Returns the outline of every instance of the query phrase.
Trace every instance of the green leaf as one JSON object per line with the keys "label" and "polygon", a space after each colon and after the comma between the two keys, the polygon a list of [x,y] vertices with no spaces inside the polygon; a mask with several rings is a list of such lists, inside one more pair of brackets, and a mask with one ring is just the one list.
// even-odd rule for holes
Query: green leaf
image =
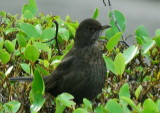
{"label": "green leaf", "polygon": [[24,71],[29,74],[31,74],[30,65],[25,63],[22,63],[21,66]]}
{"label": "green leaf", "polygon": [[10,28],[6,30],[5,33],[6,35],[13,32],[18,31],[19,31],[19,28]]}
{"label": "green leaf", "polygon": [[[28,4],[23,6],[22,12],[25,17],[28,18],[33,18],[36,14],[38,11],[37,5],[36,4],[36,0],[28,0],[29,3]],[[26,12],[27,12],[27,13],[26,14]]]}
{"label": "green leaf", "polygon": [[119,32],[117,33],[112,37],[110,38],[106,46],[106,48],[109,50],[107,51],[112,51],[112,50],[118,43],[118,42],[120,39],[122,35],[122,34],[123,33]]}
{"label": "green leaf", "polygon": [[6,50],[2,49],[0,51],[0,60],[3,64],[7,64],[8,63],[10,59],[10,55]]}
{"label": "green leaf", "polygon": [[0,11],[0,16],[5,17],[7,16],[5,15],[7,15],[5,11],[1,10],[3,11]]}
{"label": "green leaf", "polygon": [[109,112],[110,113],[124,113],[123,109],[122,108],[115,100],[111,99],[107,102],[107,103],[105,107]]}
{"label": "green leaf", "polygon": [[29,19],[34,17],[34,15],[31,11],[27,10],[23,13],[23,14],[26,19]]}
{"label": "green leaf", "polygon": [[120,99],[121,99],[127,103],[134,109],[139,113],[141,113],[141,111],[140,110],[130,98],[121,96]]}
{"label": "green leaf", "polygon": [[5,110],[5,113],[17,113],[21,105],[22,104],[17,101],[11,101],[9,102],[4,104],[3,106]]}
{"label": "green leaf", "polygon": [[17,40],[19,45],[21,46],[19,47],[25,47],[27,43],[27,42],[26,38],[22,35],[21,34],[17,34],[16,37]]}
{"label": "green leaf", "polygon": [[31,104],[30,108],[31,112],[38,112],[41,108],[43,105],[45,101],[44,97],[43,96],[45,89],[45,87],[44,82],[37,69],[34,71],[34,78],[32,83],[32,87],[29,98],[30,98]]}
{"label": "green leaf", "polygon": [[35,27],[37,31],[41,36],[42,34],[42,28],[41,24],[37,24]]}
{"label": "green leaf", "polygon": [[75,102],[73,100],[74,98],[71,94],[67,93],[64,93],[60,94],[57,98],[60,102],[60,103],[66,106],[71,108],[74,104],[75,106]]}
{"label": "green leaf", "polygon": [[42,35],[41,39],[43,40],[48,39],[49,40],[55,37],[55,30],[51,28],[49,28],[45,29],[42,33]]}
{"label": "green leaf", "polygon": [[62,37],[62,39],[67,41],[69,38],[69,33],[67,29],[60,27],[58,33],[58,35]]}
{"label": "green leaf", "polygon": [[15,50],[15,47],[11,41],[7,40],[5,40],[4,44],[8,52],[11,53]]}
{"label": "green leaf", "polygon": [[32,46],[28,46],[25,50],[25,57],[29,60],[33,62],[34,62],[38,59],[40,54],[38,50],[35,46],[31,45]]}
{"label": "green leaf", "polygon": [[124,97],[130,98],[131,94],[130,96],[129,86],[128,83],[125,83],[120,89],[119,94],[119,98]]}
{"label": "green leaf", "polygon": [[58,99],[56,99],[56,109],[55,113],[63,113],[66,107],[66,106],[60,103]]}
{"label": "green leaf", "polygon": [[42,75],[50,75],[50,73],[46,70],[40,66],[38,65],[36,65],[38,70],[38,71],[42,73]]}
{"label": "green leaf", "polygon": [[157,36],[155,39],[156,44],[159,48],[160,46],[160,36]]}
{"label": "green leaf", "polygon": [[123,52],[123,55],[125,59],[125,64],[129,63],[137,54],[138,52],[138,47],[137,47],[133,45],[134,46],[130,46],[129,48],[126,48],[128,49]]}
{"label": "green leaf", "polygon": [[105,61],[107,69],[109,69],[109,71],[110,71],[115,74],[116,74],[116,72],[114,66],[114,62],[108,57],[104,55],[103,56],[103,57]]}
{"label": "green leaf", "polygon": [[92,111],[92,104],[88,99],[84,98],[83,100],[84,106],[84,108],[88,111]]}
{"label": "green leaf", "polygon": [[70,24],[72,23],[65,22],[65,26],[66,26],[69,32],[69,35],[72,37],[74,37],[76,32],[76,30],[74,26],[76,26],[77,29],[78,23],[75,23],[75,25]]}
{"label": "green leaf", "polygon": [[141,26],[138,26],[135,32],[137,38],[138,37],[141,39],[142,43],[147,43],[145,42],[151,41],[150,35],[149,34],[145,27],[143,25],[139,25]]}
{"label": "green leaf", "polygon": [[40,50],[42,50],[46,52],[50,51],[49,50],[49,48],[45,43],[35,42],[34,45],[35,46]]}
{"label": "green leaf", "polygon": [[115,71],[118,76],[119,74],[121,79],[123,72],[124,74],[125,66],[125,59],[122,53],[118,53],[115,58],[114,63],[114,65]]}
{"label": "green leaf", "polygon": [[2,49],[4,44],[4,40],[1,36],[0,38],[0,49]]}
{"label": "green leaf", "polygon": [[72,113],[89,113],[89,112],[82,108],[78,108]]}
{"label": "green leaf", "polygon": [[106,39],[110,40],[108,39],[113,38],[111,37],[115,35],[115,34],[113,30],[111,29],[113,28],[108,28],[106,31]]}
{"label": "green leaf", "polygon": [[107,113],[107,111],[104,107],[104,106],[101,105],[99,106],[95,109],[95,113]]}
{"label": "green leaf", "polygon": [[155,34],[156,36],[160,36],[160,29],[157,29]]}
{"label": "green leaf", "polygon": [[146,99],[144,103],[143,104],[143,108],[144,108],[142,112],[143,113],[158,113],[158,107],[157,107],[155,102],[154,101],[150,99]]}
{"label": "green leaf", "polygon": [[97,19],[99,14],[99,11],[97,7],[95,10],[92,18],[95,19]]}
{"label": "green leaf", "polygon": [[39,33],[33,25],[26,23],[21,23],[19,24],[21,29],[27,36],[31,38],[31,37],[38,38],[40,37],[40,34]]}
{"label": "green leaf", "polygon": [[153,40],[150,41],[146,43],[142,46],[142,51],[145,55],[155,44],[155,41]]}
{"label": "green leaf", "polygon": [[[112,27],[113,32],[115,33],[120,32],[124,32],[126,27],[126,20],[124,16],[120,11],[116,10],[115,11],[114,9],[113,14],[110,12],[109,14],[109,18],[111,18],[110,23]],[[119,26],[121,30],[122,31],[119,31],[115,23],[115,20],[114,20],[112,15],[115,14],[114,15],[116,20],[118,25],[119,25]]]}
{"label": "green leaf", "polygon": [[142,90],[142,86],[140,84],[139,86],[136,90],[135,93],[136,99],[138,99],[140,94]]}
{"label": "green leaf", "polygon": [[159,113],[160,111],[160,100],[159,98],[156,102],[158,109]]}

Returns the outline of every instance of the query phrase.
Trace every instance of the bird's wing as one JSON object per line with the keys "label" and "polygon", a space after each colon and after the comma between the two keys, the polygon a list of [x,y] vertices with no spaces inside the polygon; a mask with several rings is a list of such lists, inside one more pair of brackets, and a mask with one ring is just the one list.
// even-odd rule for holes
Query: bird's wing
{"label": "bird's wing", "polygon": [[75,59],[75,58],[74,54],[73,56],[69,56],[64,58],[62,61],[52,73],[50,76],[46,76],[44,79],[46,90],[47,92],[51,92],[56,90],[58,83],[59,80],[64,78],[62,77],[66,75],[70,72],[71,68],[69,67],[71,66]]}

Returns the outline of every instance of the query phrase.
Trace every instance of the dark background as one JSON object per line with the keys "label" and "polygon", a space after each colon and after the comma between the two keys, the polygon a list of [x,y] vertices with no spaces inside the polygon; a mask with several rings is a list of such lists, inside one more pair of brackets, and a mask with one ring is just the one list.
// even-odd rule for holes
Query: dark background
{"label": "dark background", "polygon": [[[134,33],[136,27],[143,24],[148,30],[153,37],[155,33],[154,33],[157,28],[160,28],[160,0],[111,0],[112,8],[113,9],[117,9],[121,11],[125,16],[127,20],[127,28],[125,34],[125,36],[127,36]],[[100,12],[98,20],[102,23],[104,24],[108,23],[108,13],[109,7],[104,7],[102,0],[37,0],[37,4],[39,11],[47,14],[51,13],[53,15],[57,15],[61,16],[62,20],[63,18],[64,20],[66,15],[70,15],[72,19],[72,20],[76,20],[80,21],[84,19],[92,16],[95,9],[95,8],[99,8]],[[27,3],[27,0],[0,0],[0,10],[4,10],[12,14],[21,13],[22,6]],[[106,2],[107,4],[107,0],[105,0]]]}

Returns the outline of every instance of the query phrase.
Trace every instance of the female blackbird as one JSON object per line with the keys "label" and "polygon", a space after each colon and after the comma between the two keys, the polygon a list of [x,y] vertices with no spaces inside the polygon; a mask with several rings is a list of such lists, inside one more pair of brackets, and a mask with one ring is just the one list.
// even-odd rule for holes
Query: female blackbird
{"label": "female blackbird", "polygon": [[[106,73],[106,66],[102,56],[102,53],[100,49],[97,45],[97,41],[102,30],[111,27],[108,25],[102,26],[97,20],[91,19],[85,19],[85,20],[81,22],[77,29],[74,41],[74,45],[72,49],[68,52],[64,58],[54,71],[52,72],[50,76],[47,76],[42,79],[44,79],[45,87],[45,91],[50,93],[54,96],[56,96],[64,92],[66,92],[72,94],[76,103],[81,103],[83,99],[83,98],[92,99],[98,95],[101,91],[104,85]],[[10,78],[11,81],[31,81],[34,79],[32,78],[19,77],[15,78]]]}

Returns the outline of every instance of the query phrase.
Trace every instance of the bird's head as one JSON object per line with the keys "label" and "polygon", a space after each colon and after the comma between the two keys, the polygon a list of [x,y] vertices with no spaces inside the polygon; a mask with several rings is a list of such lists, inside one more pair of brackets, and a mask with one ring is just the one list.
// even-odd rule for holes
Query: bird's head
{"label": "bird's head", "polygon": [[75,46],[79,47],[83,47],[93,45],[98,39],[101,31],[105,29],[110,28],[110,27],[111,26],[107,25],[102,26],[97,20],[93,19],[89,18],[91,19],[86,19],[81,22],[78,27],[76,32],[75,41]]}

